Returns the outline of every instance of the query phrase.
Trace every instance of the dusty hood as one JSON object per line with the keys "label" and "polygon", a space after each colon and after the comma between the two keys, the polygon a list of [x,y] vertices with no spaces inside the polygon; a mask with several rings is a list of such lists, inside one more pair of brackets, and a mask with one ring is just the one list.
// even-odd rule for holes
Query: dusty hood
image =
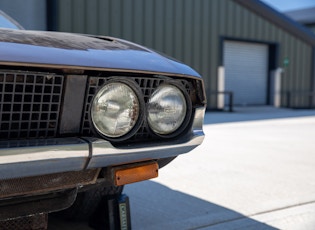
{"label": "dusty hood", "polygon": [[20,30],[0,29],[0,62],[5,64],[9,62],[31,64],[40,64],[70,66],[77,66],[91,68],[119,69],[144,71],[187,75],[200,77],[199,74],[189,67],[181,63],[138,45],[123,40],[107,37],[96,37],[67,33],[53,32],[31,31]]}

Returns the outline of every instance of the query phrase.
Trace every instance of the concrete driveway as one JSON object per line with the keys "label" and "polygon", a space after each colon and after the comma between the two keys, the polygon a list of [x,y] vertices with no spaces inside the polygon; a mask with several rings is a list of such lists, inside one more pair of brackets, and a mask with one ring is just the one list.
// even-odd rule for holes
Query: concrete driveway
{"label": "concrete driveway", "polygon": [[269,107],[258,107],[254,108],[237,108],[235,113],[206,113],[205,126],[206,139],[202,146],[190,153],[179,157],[169,165],[161,170],[159,178],[146,182],[127,186],[125,192],[130,196],[132,212],[132,223],[133,229],[278,229],[315,229],[315,111],[276,109]]}
{"label": "concrete driveway", "polygon": [[126,186],[125,193],[130,197],[132,222],[133,229],[229,229],[315,229],[315,110],[298,110],[276,109],[269,107],[257,107],[255,108],[236,108],[235,113],[215,112],[210,112],[206,114],[204,130],[206,134],[206,138],[203,144],[192,152],[179,157],[166,167],[160,170],[160,176],[156,179]]}

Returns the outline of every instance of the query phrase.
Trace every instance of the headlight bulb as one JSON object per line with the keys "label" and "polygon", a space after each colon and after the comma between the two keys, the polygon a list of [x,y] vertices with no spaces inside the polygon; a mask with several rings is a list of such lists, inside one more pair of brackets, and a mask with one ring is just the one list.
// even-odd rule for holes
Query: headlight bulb
{"label": "headlight bulb", "polygon": [[161,85],[154,91],[149,100],[148,107],[148,116],[147,120],[150,127],[156,134],[163,135],[167,135],[172,133],[176,131],[182,124],[186,116],[187,106],[185,97],[180,89],[173,85]]}
{"label": "headlight bulb", "polygon": [[107,137],[113,138],[117,138],[122,136],[128,133],[136,124],[139,117],[140,109],[140,105],[139,100],[136,94],[133,89],[124,83],[118,82],[111,82],[102,87],[96,95],[93,101],[91,109],[91,116],[94,126],[98,132]]}

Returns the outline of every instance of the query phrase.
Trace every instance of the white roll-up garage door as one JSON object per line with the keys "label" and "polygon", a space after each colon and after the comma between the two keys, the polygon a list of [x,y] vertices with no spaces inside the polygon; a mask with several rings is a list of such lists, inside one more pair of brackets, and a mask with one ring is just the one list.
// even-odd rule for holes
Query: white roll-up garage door
{"label": "white roll-up garage door", "polygon": [[267,102],[267,84],[268,62],[268,45],[253,43],[230,41],[224,41],[224,56],[225,78],[225,91],[234,91],[234,105],[265,105]]}

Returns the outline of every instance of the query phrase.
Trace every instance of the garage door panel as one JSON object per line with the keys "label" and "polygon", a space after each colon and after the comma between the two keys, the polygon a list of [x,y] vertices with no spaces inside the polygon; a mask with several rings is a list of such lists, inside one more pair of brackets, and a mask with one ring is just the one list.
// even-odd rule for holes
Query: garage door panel
{"label": "garage door panel", "polygon": [[225,78],[225,90],[234,92],[234,103],[237,105],[262,105],[266,104],[267,98],[267,80],[268,58],[268,46],[261,44],[230,41],[229,41],[224,42],[224,56]]}

